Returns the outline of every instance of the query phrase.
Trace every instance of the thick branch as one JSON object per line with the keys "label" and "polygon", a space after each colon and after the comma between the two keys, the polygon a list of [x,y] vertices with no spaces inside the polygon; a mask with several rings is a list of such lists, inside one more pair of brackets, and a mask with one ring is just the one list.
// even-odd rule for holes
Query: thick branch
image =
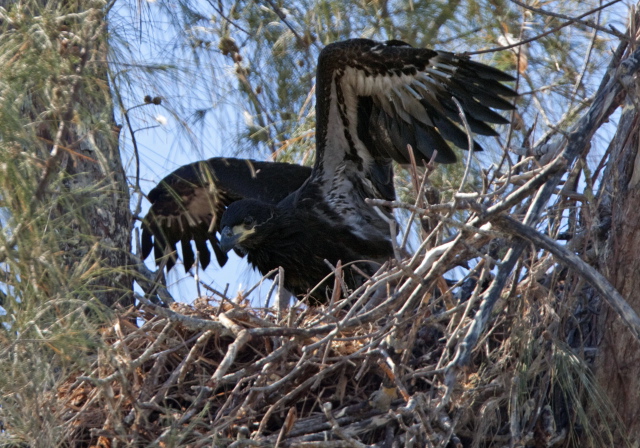
{"label": "thick branch", "polygon": [[550,252],[563,263],[570,267],[589,282],[602,296],[619,315],[636,337],[640,341],[640,318],[621,295],[602,274],[566,248],[547,236],[540,233],[531,227],[523,224],[508,216],[502,216],[493,222],[498,227],[530,242],[537,246]]}

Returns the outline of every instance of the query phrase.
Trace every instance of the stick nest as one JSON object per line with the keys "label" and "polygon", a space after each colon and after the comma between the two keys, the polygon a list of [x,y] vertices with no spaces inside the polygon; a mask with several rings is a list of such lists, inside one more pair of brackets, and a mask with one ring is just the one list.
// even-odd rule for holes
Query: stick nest
{"label": "stick nest", "polygon": [[[573,312],[561,317],[550,307],[552,301],[566,294],[559,277],[541,276],[536,282],[530,277],[510,283],[511,297],[504,296],[495,307],[492,328],[481,337],[467,364],[460,368],[456,362],[465,333],[469,330],[491,276],[489,264],[482,261],[463,279],[453,285],[438,274],[475,245],[488,243],[485,238],[472,238],[448,253],[439,252],[433,263],[425,263],[432,251],[425,258],[405,261],[374,276],[361,289],[321,307],[298,306],[285,310],[253,308],[241,300],[198,299],[193,305],[175,304],[166,309],[149,304],[120,316],[112,326],[104,329],[105,348],[100,351],[93,369],[70,378],[57,391],[70,446],[110,447],[121,446],[163,446],[198,447],[211,446],[356,447],[364,446],[469,447],[507,446],[514,439],[525,447],[567,446],[568,432],[585,430],[578,406],[586,385],[575,384],[576,378],[588,378],[582,360],[564,343],[566,330],[557,325],[571,314],[572,332],[585,331],[589,316],[577,321]],[[550,267],[548,257],[534,262],[539,269]]]}

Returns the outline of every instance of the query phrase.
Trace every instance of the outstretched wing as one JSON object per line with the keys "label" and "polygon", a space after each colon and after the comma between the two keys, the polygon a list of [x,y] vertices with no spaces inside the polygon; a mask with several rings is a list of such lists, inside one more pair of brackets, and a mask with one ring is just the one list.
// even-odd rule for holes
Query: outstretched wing
{"label": "outstretched wing", "polygon": [[[210,242],[218,262],[222,266],[227,262],[227,255],[220,248],[216,233],[222,215],[227,205],[239,199],[252,198],[271,203],[276,203],[301,186],[310,175],[311,169],[303,166],[284,163],[273,163],[231,158],[214,158],[183,166],[167,176],[149,193],[148,198],[152,205],[142,223],[142,256],[145,260],[153,248],[156,260],[175,250],[177,243],[181,242],[185,271],[194,264],[195,256],[190,242],[194,241],[202,267],[206,268],[210,261],[210,253],[205,242]],[[170,257],[167,262],[167,270],[171,269],[175,263],[174,257]]]}
{"label": "outstretched wing", "polygon": [[[491,109],[508,110],[515,108],[506,98],[517,96],[516,92],[501,83],[514,79],[499,70],[452,53],[412,47],[401,41],[377,42],[365,39],[353,39],[328,45],[320,53],[317,70],[317,127],[316,131],[317,147],[316,169],[332,172],[345,159],[364,165],[365,169],[378,159],[391,158],[401,163],[410,163],[407,144],[411,145],[417,160],[429,160],[437,150],[436,162],[453,163],[457,158],[446,141],[464,149],[468,148],[468,137],[462,129],[458,108],[452,98],[456,98],[462,106],[471,130],[478,135],[497,135],[489,124],[507,124],[507,119]],[[482,150],[481,146],[474,142],[474,150]]]}

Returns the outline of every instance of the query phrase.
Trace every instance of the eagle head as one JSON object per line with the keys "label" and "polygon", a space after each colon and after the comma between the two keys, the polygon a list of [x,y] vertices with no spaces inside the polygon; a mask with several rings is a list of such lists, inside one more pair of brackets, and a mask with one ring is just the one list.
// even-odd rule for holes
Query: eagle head
{"label": "eagle head", "polygon": [[259,231],[261,226],[268,222],[274,215],[275,209],[273,205],[258,200],[250,199],[244,199],[232,203],[228,206],[221,218],[221,232],[220,247],[225,253],[234,248],[243,254],[259,245],[261,240]]}

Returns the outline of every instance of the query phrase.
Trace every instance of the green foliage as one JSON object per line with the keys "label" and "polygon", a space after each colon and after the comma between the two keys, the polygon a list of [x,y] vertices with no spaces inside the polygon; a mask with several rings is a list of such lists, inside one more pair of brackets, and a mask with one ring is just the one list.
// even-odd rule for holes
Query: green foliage
{"label": "green foliage", "polygon": [[[83,166],[106,168],[107,147],[115,144],[112,128],[112,109],[102,50],[105,44],[104,3],[97,1],[71,3],[26,1],[8,4],[0,12],[0,143],[0,260],[3,269],[0,278],[1,304],[5,313],[0,316],[0,421],[8,430],[0,440],[22,441],[32,446],[56,446],[64,435],[61,426],[61,410],[54,406],[57,384],[72,371],[91,362],[92,354],[101,343],[96,324],[107,319],[107,310],[101,302],[106,295],[126,296],[129,286],[124,282],[119,284],[112,280],[125,273],[125,268],[111,268],[105,260],[114,249],[98,236],[96,214],[110,209],[104,198],[116,198],[121,192],[108,176],[89,177]],[[123,246],[114,250],[126,256],[128,248]],[[125,222],[125,235],[130,232]]]}

